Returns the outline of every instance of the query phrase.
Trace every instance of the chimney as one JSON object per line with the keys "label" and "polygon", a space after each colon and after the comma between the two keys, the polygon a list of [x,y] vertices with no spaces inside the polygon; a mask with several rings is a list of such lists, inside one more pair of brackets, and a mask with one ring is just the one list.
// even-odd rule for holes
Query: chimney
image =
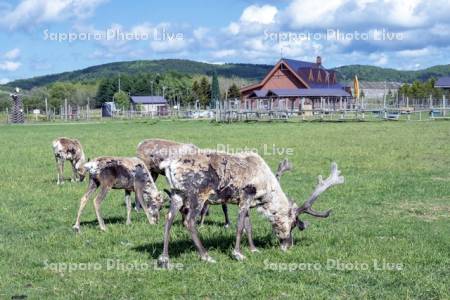
{"label": "chimney", "polygon": [[316,60],[316,64],[319,65],[323,64],[322,63],[322,61],[321,56],[317,56]]}

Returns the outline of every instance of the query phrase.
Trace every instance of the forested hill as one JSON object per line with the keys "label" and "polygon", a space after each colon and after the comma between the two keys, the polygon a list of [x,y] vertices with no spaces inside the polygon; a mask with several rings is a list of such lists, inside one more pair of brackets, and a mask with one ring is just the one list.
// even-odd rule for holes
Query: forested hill
{"label": "forested hill", "polygon": [[170,72],[174,72],[185,75],[212,75],[215,71],[219,76],[226,77],[238,77],[252,81],[259,80],[273,67],[269,65],[239,64],[211,64],[187,60],[169,59],[165,60],[142,60],[136,61],[118,62],[89,67],[81,70],[50,75],[36,77],[28,79],[18,80],[8,83],[6,87],[19,87],[25,89],[43,86],[59,81],[69,81],[88,82],[110,77],[114,77],[119,74],[130,75],[136,75],[146,73],[157,73],[164,74]]}
{"label": "forested hill", "polygon": [[366,65],[349,65],[336,68],[334,69],[338,71],[340,80],[348,81],[353,79],[356,74],[360,80],[365,81],[409,82],[410,83],[416,80],[425,81],[431,78],[438,78],[444,76],[450,76],[450,65],[439,65],[420,70],[412,71],[402,71],[389,68],[384,68]]}
{"label": "forested hill", "polygon": [[[257,81],[263,78],[272,67],[271,65],[241,64],[212,64],[187,60],[171,59],[164,60],[143,60],[111,63],[102,65],[94,66],[80,70],[13,81],[4,86],[5,89],[10,89],[17,86],[23,89],[30,89],[34,87],[41,87],[58,81],[85,82],[90,82],[97,81],[104,78],[114,77],[119,74],[130,75],[136,75],[146,73],[157,73],[164,74],[170,72],[174,72],[186,75],[212,75],[215,71],[220,76],[229,78],[233,77],[237,77],[251,81]],[[403,71],[387,68],[364,65],[351,65],[335,68],[339,73],[339,80],[350,81],[356,74],[361,81],[383,81],[412,82],[415,80],[423,81],[433,77],[450,76],[450,65],[440,65],[421,70],[413,71]]]}

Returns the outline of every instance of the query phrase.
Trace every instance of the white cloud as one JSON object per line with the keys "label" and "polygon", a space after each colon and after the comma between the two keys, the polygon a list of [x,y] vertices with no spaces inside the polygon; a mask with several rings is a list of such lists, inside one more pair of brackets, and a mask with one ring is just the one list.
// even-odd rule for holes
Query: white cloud
{"label": "white cloud", "polygon": [[222,58],[235,56],[237,53],[237,51],[233,49],[226,49],[224,50],[219,50],[212,53],[212,57],[213,56],[216,58]]}
{"label": "white cloud", "polygon": [[0,84],[6,84],[11,81],[10,79],[6,78],[0,78]]}
{"label": "white cloud", "polygon": [[244,23],[253,23],[266,24],[270,24],[275,22],[275,17],[278,13],[278,9],[274,6],[270,5],[265,5],[261,6],[255,5],[251,5],[244,10],[239,20]]}
{"label": "white cloud", "polygon": [[7,59],[12,60],[17,59],[20,55],[20,50],[19,48],[15,48],[11,50],[6,52],[3,56]]}
{"label": "white cloud", "polygon": [[327,25],[332,23],[335,19],[335,14],[337,11],[347,0],[330,0],[326,1],[308,0],[294,0],[287,8],[285,12],[292,26],[298,28],[300,27],[313,25],[316,26]]}
{"label": "white cloud", "polygon": [[5,71],[16,71],[21,65],[21,63],[20,62],[8,61],[3,61],[5,62],[0,62],[0,70]]}
{"label": "white cloud", "polygon": [[382,1],[368,0],[330,0],[326,1],[310,0],[293,0],[283,12],[285,18],[280,18],[293,28],[325,28],[329,27],[338,28],[356,26],[389,26],[401,28],[413,28],[426,26],[439,21],[444,21],[448,20],[448,12],[450,8],[450,3],[446,0],[386,0]]}
{"label": "white cloud", "polygon": [[11,30],[22,28],[23,29],[29,29],[33,26],[40,24],[60,21],[74,18],[77,19],[83,19],[91,16],[97,7],[98,6],[107,0],[22,0],[15,7],[2,11],[2,18],[0,21],[0,26],[8,28]]}
{"label": "white cloud", "polygon": [[190,42],[185,39],[172,39],[168,40],[154,41],[150,42],[150,47],[154,52],[158,52],[159,53],[164,52],[171,53],[180,52],[184,50],[188,47],[189,43]]}

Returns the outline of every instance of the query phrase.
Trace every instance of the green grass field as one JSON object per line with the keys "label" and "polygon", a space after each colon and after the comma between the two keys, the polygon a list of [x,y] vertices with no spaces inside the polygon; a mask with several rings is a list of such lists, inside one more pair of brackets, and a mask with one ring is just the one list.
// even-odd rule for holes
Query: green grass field
{"label": "green grass field", "polygon": [[[450,122],[312,123],[281,123],[220,125],[199,121],[161,121],[68,125],[1,126],[0,200],[0,299],[90,298],[136,299],[175,298],[263,298],[267,299],[380,298],[450,299]],[[200,236],[217,264],[208,264],[199,260],[196,250],[178,216],[173,228],[170,249],[171,261],[179,270],[158,270],[153,265],[162,250],[163,222],[155,226],[147,224],[144,214],[132,212],[133,225],[125,226],[126,211],[122,191],[112,191],[103,203],[102,211],[108,230],[104,233],[99,231],[91,202],[87,205],[82,221],[81,234],[76,235],[72,229],[80,199],[86,188],[86,182],[56,186],[56,170],[50,143],[57,136],[75,137],[81,141],[89,158],[104,155],[134,156],[137,143],[143,139],[156,137],[194,143],[201,147],[214,148],[218,143],[232,146],[258,148],[273,170],[284,156],[264,154],[263,144],[280,148],[292,148],[294,152],[289,158],[296,168],[282,178],[283,190],[300,204],[313,189],[318,174],[328,176],[330,163],[336,160],[347,182],[324,193],[315,205],[316,209],[333,208],[333,215],[326,219],[303,217],[313,224],[305,232],[295,231],[295,245],[289,252],[282,252],[267,220],[252,211],[255,241],[261,253],[249,254],[245,238],[243,248],[247,261],[236,262],[230,257],[236,230],[222,228],[223,217],[220,207],[213,207],[204,227],[200,229]],[[236,208],[232,207],[229,214],[236,225]],[[160,188],[166,187],[165,178],[160,178],[157,183]]]}

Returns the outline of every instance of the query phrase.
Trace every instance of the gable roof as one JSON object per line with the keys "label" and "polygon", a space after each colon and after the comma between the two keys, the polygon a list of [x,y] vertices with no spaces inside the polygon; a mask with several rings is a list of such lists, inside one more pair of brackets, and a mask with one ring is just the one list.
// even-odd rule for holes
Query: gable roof
{"label": "gable roof", "polygon": [[295,71],[298,71],[298,69],[307,68],[320,69],[324,69],[324,67],[320,64],[309,62],[308,62],[297,60],[282,58],[281,61],[282,61],[289,65],[289,67]]}
{"label": "gable roof", "polygon": [[164,97],[160,96],[131,96],[131,102],[135,104],[167,104],[167,100]]}
{"label": "gable roof", "polygon": [[450,77],[442,77],[440,78],[439,78],[435,85],[435,87],[440,88],[450,88]]}
{"label": "gable roof", "polygon": [[[296,67],[295,60],[288,60],[292,63],[290,64],[286,61],[285,60],[287,59],[281,58],[277,63],[272,69],[264,78],[263,80],[256,84],[251,85],[241,88],[241,92],[247,90],[259,87],[265,84],[272,76],[278,69],[283,63],[286,66],[288,70],[290,70],[293,75],[308,88],[310,88],[309,87],[306,81],[299,74],[296,70],[291,67]],[[307,62],[296,61],[298,62],[307,64]]]}
{"label": "gable roof", "polygon": [[[280,66],[282,64],[288,68],[291,72],[299,81],[303,83],[306,88],[340,88],[343,86],[336,82],[336,72],[333,70],[328,70],[320,64],[312,62],[307,62],[303,61],[284,58],[281,58],[273,68],[266,76],[261,82],[241,88],[241,92],[253,89],[260,87],[265,84]],[[319,77],[323,79],[319,83],[317,80]],[[327,83],[326,78],[329,78]]]}

